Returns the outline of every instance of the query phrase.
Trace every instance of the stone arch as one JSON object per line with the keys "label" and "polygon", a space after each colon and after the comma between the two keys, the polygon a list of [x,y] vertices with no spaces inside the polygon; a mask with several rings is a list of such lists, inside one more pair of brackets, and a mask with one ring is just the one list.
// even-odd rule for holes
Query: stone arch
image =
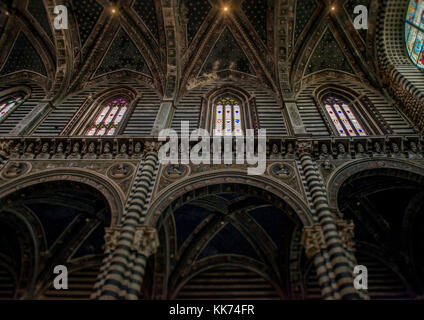
{"label": "stone arch", "polygon": [[45,171],[19,178],[3,185],[0,188],[0,199],[14,192],[30,186],[53,181],[62,181],[60,180],[72,181],[88,185],[100,191],[106,199],[111,209],[111,226],[116,225],[122,217],[125,200],[125,196],[121,190],[115,184],[115,183],[104,177],[82,169],[72,168],[73,169],[66,168],[58,169]]}
{"label": "stone arch", "polygon": [[[423,261],[421,258],[422,246],[420,242],[423,223],[422,211],[417,203],[423,202],[424,166],[418,162],[412,163],[405,160],[378,158],[354,161],[343,166],[330,176],[327,182],[330,206],[335,213],[340,213],[340,217],[353,221],[355,226],[356,257],[359,264],[367,266],[369,274],[369,293],[372,298],[377,299],[395,297],[404,299],[419,295],[422,290]],[[374,275],[384,274],[381,280],[381,290],[376,287]],[[396,284],[390,285],[391,279],[396,280]],[[413,223],[415,228],[410,228]]]}
{"label": "stone arch", "polygon": [[[2,252],[10,241],[26,242],[18,248],[12,251],[5,250],[6,254],[11,256],[16,265],[25,265],[19,272],[19,297],[30,298],[37,297],[44,286],[51,282],[53,266],[63,264],[72,269],[77,269],[83,265],[92,266],[93,258],[97,257],[97,266],[100,265],[103,248],[104,228],[116,223],[116,212],[112,207],[110,196],[111,191],[94,179],[79,179],[78,175],[74,172],[72,176],[58,175],[56,171],[56,175],[48,176],[48,173],[41,174],[41,178],[34,180],[32,176],[19,182],[13,181],[4,187],[1,192],[0,207],[1,205],[0,219],[2,230],[4,225],[12,225],[12,230],[18,230],[16,238],[12,234],[1,239]],[[93,233],[98,240],[94,240]],[[61,224],[54,222],[59,220]]]}
{"label": "stone arch", "polygon": [[[153,201],[147,211],[146,224],[154,226],[160,230],[161,248],[155,256],[155,262],[154,281],[155,285],[154,296],[164,298],[173,293],[164,288],[172,290],[179,284],[180,280],[191,273],[190,261],[201,261],[208,258],[198,259],[202,252],[215,238],[221,231],[237,229],[237,235],[241,236],[251,247],[259,261],[267,261],[270,265],[268,272],[270,277],[276,277],[275,285],[290,290],[289,280],[285,280],[275,263],[282,251],[281,243],[274,242],[269,229],[264,229],[254,217],[234,207],[229,215],[222,222],[223,217],[218,208],[206,217],[178,244],[174,213],[185,208],[185,205],[201,207],[206,210],[213,210],[203,203],[216,196],[226,194],[235,194],[242,195],[248,198],[247,207],[257,205],[261,206],[266,204],[283,214],[277,218],[294,223],[284,223],[279,232],[292,232],[292,227],[312,224],[312,215],[300,196],[293,189],[274,180],[262,177],[247,177],[245,173],[233,171],[221,170],[217,173],[198,174],[193,177],[175,183],[162,191]],[[236,257],[254,257],[249,255],[223,252],[211,257],[232,259]],[[280,239],[287,247],[291,237],[287,233],[287,237]],[[155,268],[159,264],[167,267]],[[169,277],[169,281],[164,281]]]}
{"label": "stone arch", "polygon": [[424,177],[424,168],[422,165],[409,162],[404,160],[382,158],[380,159],[366,159],[350,162],[340,167],[330,175],[327,181],[326,186],[328,193],[329,204],[331,209],[336,210],[338,205],[337,202],[337,196],[341,186],[348,179],[355,174],[368,170],[391,169],[398,171],[398,174],[403,175],[407,175],[408,173],[412,173]]}
{"label": "stone arch", "polygon": [[294,190],[290,186],[278,183],[268,178],[255,176],[248,176],[243,172],[220,170],[213,173],[200,174],[172,184],[159,193],[155,198],[147,210],[146,215],[146,224],[153,226],[157,225],[161,215],[171,203],[188,192],[207,186],[223,184],[243,184],[256,187],[269,193],[281,199],[291,207],[304,226],[313,224],[313,219],[312,214],[306,203],[302,200],[300,195]]}

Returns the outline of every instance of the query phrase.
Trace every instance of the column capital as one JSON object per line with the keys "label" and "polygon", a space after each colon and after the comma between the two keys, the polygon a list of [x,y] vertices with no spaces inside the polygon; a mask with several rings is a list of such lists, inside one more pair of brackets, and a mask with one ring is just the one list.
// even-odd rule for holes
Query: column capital
{"label": "column capital", "polygon": [[300,157],[305,154],[312,154],[313,150],[313,145],[312,141],[306,140],[301,140],[296,143],[296,150],[299,157]]}
{"label": "column capital", "polygon": [[301,243],[304,247],[308,258],[312,258],[323,249],[327,248],[324,235],[321,225],[314,225],[312,226],[305,226],[303,230],[301,239]]}
{"label": "column capital", "polygon": [[341,219],[337,219],[336,223],[338,228],[339,234],[342,244],[346,250],[350,252],[354,252],[355,250],[354,232],[354,228],[355,226],[353,221],[348,221]]}
{"label": "column capital", "polygon": [[146,226],[137,226],[136,229],[133,242],[132,249],[145,256],[148,257],[155,253],[159,245],[159,241],[157,231],[155,228]]}
{"label": "column capital", "polygon": [[118,243],[119,239],[122,229],[122,227],[118,227],[116,226],[114,227],[106,228],[105,231],[105,253],[109,253],[115,249]]}

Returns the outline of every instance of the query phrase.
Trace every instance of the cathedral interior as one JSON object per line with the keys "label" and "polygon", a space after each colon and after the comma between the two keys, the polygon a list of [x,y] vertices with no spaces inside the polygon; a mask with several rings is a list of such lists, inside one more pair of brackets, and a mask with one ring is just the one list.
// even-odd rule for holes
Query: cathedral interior
{"label": "cathedral interior", "polygon": [[[422,299],[424,295],[424,135],[424,0],[0,0],[0,300],[72,300],[89,299],[112,300],[261,300]],[[266,152],[266,169],[262,175],[248,175],[249,164],[215,162],[162,164],[159,154],[164,142],[158,138],[163,129],[173,129],[181,140],[182,123],[188,122],[190,132],[201,128],[214,137],[241,135],[252,129],[259,144],[259,130],[266,130]],[[68,289],[55,287],[56,266],[66,266]],[[356,266],[367,267],[367,287],[355,287]]]}

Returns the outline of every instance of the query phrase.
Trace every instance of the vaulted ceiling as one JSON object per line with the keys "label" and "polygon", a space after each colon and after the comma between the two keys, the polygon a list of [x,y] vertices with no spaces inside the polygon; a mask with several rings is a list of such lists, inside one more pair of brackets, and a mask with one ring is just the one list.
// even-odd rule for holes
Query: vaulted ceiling
{"label": "vaulted ceiling", "polygon": [[134,0],[69,0],[65,2],[69,10],[69,30],[53,30],[54,0],[7,0],[0,3],[0,71],[0,83],[10,83],[22,78],[34,80],[43,85],[51,98],[57,99],[96,83],[118,78],[130,78],[149,84],[163,97],[173,99],[182,95],[198,80],[221,71],[242,78],[253,78],[281,98],[290,99],[307,83],[321,76],[340,73],[347,74],[358,80],[376,86],[378,82],[375,52],[376,19],[370,19],[369,30],[355,30],[353,26],[354,7],[359,4],[367,6],[371,16],[377,14],[379,0]]}

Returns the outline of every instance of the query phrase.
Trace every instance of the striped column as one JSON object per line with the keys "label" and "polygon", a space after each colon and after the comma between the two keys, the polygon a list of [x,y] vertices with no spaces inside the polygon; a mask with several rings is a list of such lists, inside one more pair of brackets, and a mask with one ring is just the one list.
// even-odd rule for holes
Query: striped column
{"label": "striped column", "polygon": [[359,299],[359,295],[353,285],[353,279],[351,265],[347,257],[346,251],[343,246],[336,224],[335,220],[329,208],[326,190],[319,172],[315,165],[311,155],[312,149],[312,143],[308,142],[301,142],[297,145],[302,168],[304,172],[306,181],[308,186],[319,223],[322,229],[325,244],[328,253],[331,266],[335,276],[340,295],[342,299]]}
{"label": "striped column", "polygon": [[111,243],[106,246],[110,252],[106,253],[101,271],[96,284],[92,299],[112,300],[117,299],[138,299],[141,288],[145,270],[146,263],[149,256],[155,252],[158,245],[156,230],[150,227],[142,226],[144,222],[144,211],[149,199],[149,194],[154,181],[154,176],[158,165],[157,146],[151,143],[143,165],[139,168],[133,188],[124,213],[122,225],[111,229],[107,229],[106,238]]}
{"label": "striped column", "polygon": [[334,274],[328,260],[325,241],[321,226],[317,225],[304,227],[301,242],[305,249],[306,256],[313,261],[317,274],[319,283],[323,297],[328,300],[340,299],[340,295],[336,284]]}

